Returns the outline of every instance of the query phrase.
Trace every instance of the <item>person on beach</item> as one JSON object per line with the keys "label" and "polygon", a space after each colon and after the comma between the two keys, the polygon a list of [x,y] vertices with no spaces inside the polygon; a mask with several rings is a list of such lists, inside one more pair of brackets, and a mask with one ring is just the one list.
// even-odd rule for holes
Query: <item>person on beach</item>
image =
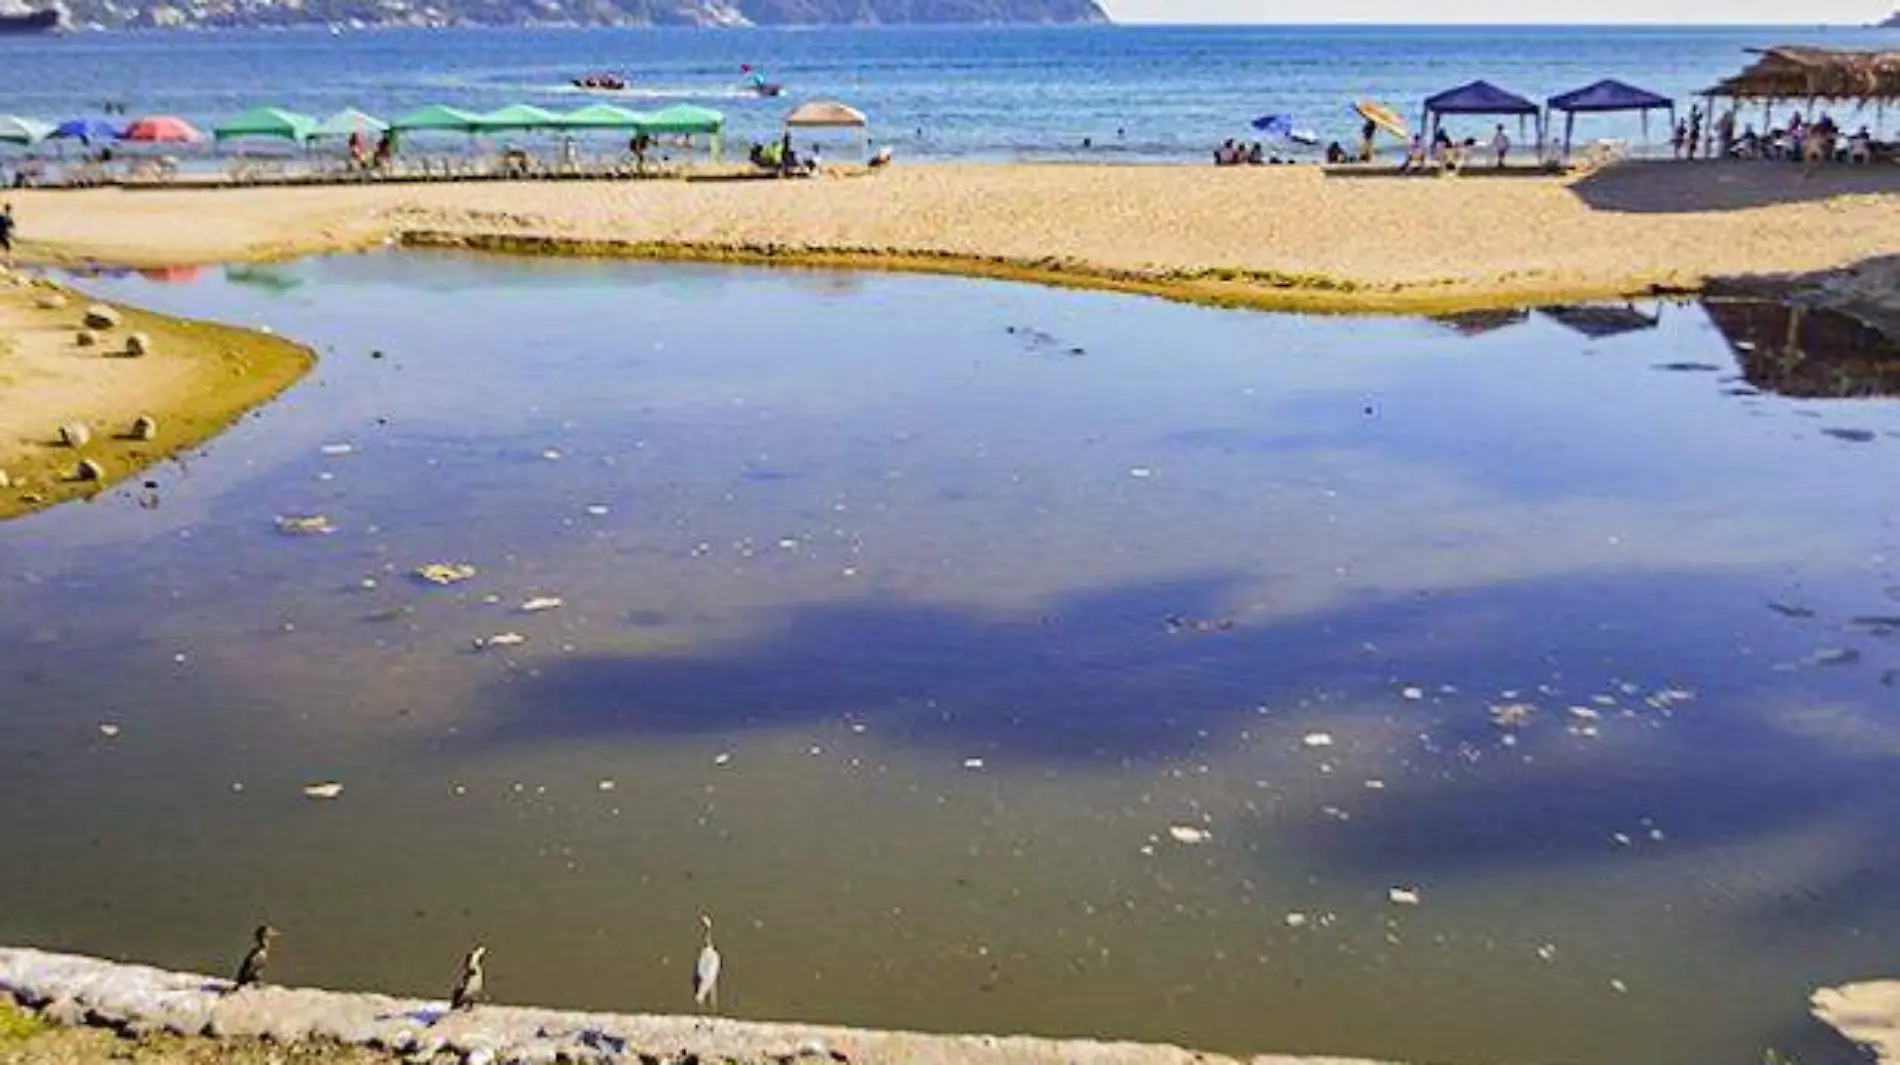
{"label": "person on beach", "polygon": [[1374,142],[1379,126],[1369,118],[1361,128],[1361,139],[1360,162],[1365,163],[1372,163],[1374,156]]}
{"label": "person on beach", "polygon": [[1399,168],[1399,173],[1409,173],[1424,169],[1426,162],[1426,152],[1422,134],[1414,134],[1409,143],[1404,160]]}
{"label": "person on beach", "polygon": [[1495,167],[1500,169],[1505,166],[1507,156],[1511,146],[1511,141],[1502,123],[1498,123],[1491,141],[1491,148],[1494,154]]}
{"label": "person on beach", "polygon": [[1679,119],[1672,132],[1671,143],[1673,158],[1679,161],[1684,158],[1684,150],[1688,135],[1688,128],[1686,119]]}
{"label": "person on beach", "polygon": [[1454,146],[1452,139],[1444,127],[1440,126],[1434,132],[1431,155],[1434,161],[1442,163],[1447,161],[1450,153]]}
{"label": "person on beach", "polygon": [[13,266],[13,236],[15,228],[15,221],[12,205],[9,203],[0,208],[0,258],[9,269]]}
{"label": "person on beach", "polygon": [[1736,115],[1732,107],[1723,112],[1716,122],[1714,127],[1716,142],[1715,159],[1729,159],[1734,151]]}
{"label": "person on beach", "polygon": [[1704,117],[1699,105],[1691,108],[1687,133],[1686,152],[1687,159],[1693,161],[1698,157],[1702,135]]}

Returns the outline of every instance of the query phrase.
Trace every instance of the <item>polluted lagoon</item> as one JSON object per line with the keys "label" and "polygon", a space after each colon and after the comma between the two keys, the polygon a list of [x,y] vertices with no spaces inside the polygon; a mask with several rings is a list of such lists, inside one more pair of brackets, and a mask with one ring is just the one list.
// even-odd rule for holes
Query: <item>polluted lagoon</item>
{"label": "polluted lagoon", "polygon": [[1661,1065],[1840,1050],[1805,1014],[1812,987],[1891,971],[1900,930],[1900,499],[1890,474],[1900,446],[1895,353],[1838,321],[1759,304],[1649,303],[1425,320],[1293,318],[945,278],[393,254],[79,281],[90,292],[167,312],[273,329],[321,352],[313,375],[212,445],[101,498],[0,526],[0,941],[226,972],[259,920],[284,929],[274,979],[438,995],[466,946],[483,941],[498,1001],[685,1012],[702,912],[718,921],[724,1010],[740,1017],[1170,1041],[1217,1050],[1339,1053],[1423,1061]]}

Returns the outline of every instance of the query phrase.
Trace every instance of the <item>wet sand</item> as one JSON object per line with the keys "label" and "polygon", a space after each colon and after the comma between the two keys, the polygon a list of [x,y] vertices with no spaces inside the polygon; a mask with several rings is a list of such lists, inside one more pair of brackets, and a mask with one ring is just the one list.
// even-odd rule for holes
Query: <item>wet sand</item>
{"label": "wet sand", "polygon": [[1314,167],[1231,169],[1177,166],[931,165],[807,181],[556,182],[29,192],[15,198],[29,255],[163,264],[269,258],[397,241],[520,252],[612,255],[900,269],[980,275],[1143,292],[1196,301],[1287,310],[1433,312],[1699,288],[1711,279],[1832,270],[1899,249],[1900,168],[1840,168],[1804,176],[1799,168],[1764,165],[1629,164],[1579,176],[1417,177],[1329,175]]}
{"label": "wet sand", "polygon": [[[90,302],[56,287],[9,275],[0,278],[0,473],[0,520],[98,492],[156,462],[202,443],[248,410],[280,393],[311,367],[311,353],[287,341],[224,326],[183,321],[124,308],[112,308],[122,319],[116,326],[91,331],[92,343],[79,343]],[[91,438],[78,448],[63,440],[62,427],[82,424]],[[149,341],[148,353],[134,357],[126,353],[134,333]],[[149,439],[138,439],[133,428],[142,416],[156,422]],[[94,464],[84,476],[79,467],[86,460]]]}
{"label": "wet sand", "polygon": [[[0,947],[0,990],[52,1022],[112,1028],[135,1038],[208,1036],[293,1046],[314,1041],[337,1047],[335,1062],[364,1062],[363,1049],[389,1051],[428,1061],[445,1055],[460,1061],[716,1061],[733,1063],[848,1062],[857,1065],[1076,1065],[1238,1065],[1238,1060],[1160,1045],[971,1035],[948,1036],[687,1016],[596,1014],[484,1005],[463,1013],[449,1013],[444,1002],[268,986],[230,994],[228,981],[72,955]],[[1372,1065],[1351,1059],[1264,1056],[1245,1059],[1253,1065]],[[45,1065],[68,1059],[15,1052],[0,1034],[0,1062]],[[190,1045],[173,1043],[177,1061],[192,1061]],[[31,1018],[14,1026],[31,1031]]]}

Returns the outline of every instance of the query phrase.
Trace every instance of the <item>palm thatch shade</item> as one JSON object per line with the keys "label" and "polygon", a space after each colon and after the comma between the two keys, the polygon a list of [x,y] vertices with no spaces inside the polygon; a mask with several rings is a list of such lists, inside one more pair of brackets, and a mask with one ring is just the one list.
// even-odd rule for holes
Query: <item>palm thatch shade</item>
{"label": "palm thatch shade", "polygon": [[1739,99],[1884,101],[1900,99],[1900,52],[1844,51],[1801,46],[1782,46],[1757,51],[1759,58],[1740,73],[1718,83],[1706,95]]}
{"label": "palm thatch shade", "polygon": [[804,104],[793,110],[786,118],[785,124],[790,127],[840,127],[863,128],[867,123],[866,116],[860,111],[847,105],[833,101],[812,101]]}

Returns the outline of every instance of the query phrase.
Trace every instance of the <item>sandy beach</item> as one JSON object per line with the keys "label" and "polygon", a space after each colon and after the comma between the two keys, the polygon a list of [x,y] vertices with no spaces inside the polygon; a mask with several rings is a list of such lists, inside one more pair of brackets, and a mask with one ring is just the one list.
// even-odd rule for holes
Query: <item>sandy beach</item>
{"label": "sandy beach", "polygon": [[525,252],[720,259],[952,272],[1147,292],[1177,298],[1284,310],[1430,312],[1696,288],[1713,279],[1832,270],[1900,249],[1900,168],[1834,168],[1805,177],[1797,166],[1629,164],[1583,175],[1435,178],[1327,174],[1315,167],[1224,168],[1172,166],[934,165],[807,181],[684,181],[394,184],[369,186],[24,192],[14,195],[26,254],[48,260],[95,259],[143,264],[263,259],[397,241]]}
{"label": "sandy beach", "polygon": [[[98,306],[57,288],[11,277],[0,279],[0,474],[0,520],[97,492],[162,459],[204,442],[246,411],[281,392],[310,368],[312,356],[292,343],[224,326],[179,321],[126,308],[109,308],[117,324],[88,330],[84,318]],[[87,440],[75,441],[67,427],[82,427]],[[135,431],[140,418],[150,419],[149,432]],[[144,347],[144,355],[127,354],[134,343]]]}

